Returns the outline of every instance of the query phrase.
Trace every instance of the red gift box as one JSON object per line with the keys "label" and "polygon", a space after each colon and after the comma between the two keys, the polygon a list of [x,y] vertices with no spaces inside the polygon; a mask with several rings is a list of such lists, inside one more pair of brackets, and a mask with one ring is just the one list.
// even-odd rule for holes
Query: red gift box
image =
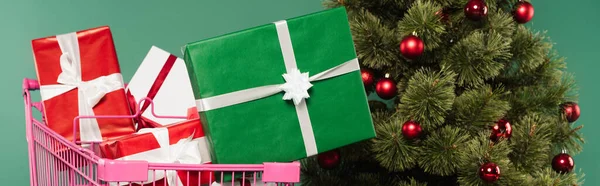
{"label": "red gift box", "polygon": [[[40,91],[44,107],[44,114],[48,126],[56,132],[69,140],[73,140],[73,121],[76,116],[109,115],[131,115],[123,87],[123,82],[111,33],[109,27],[105,26],[81,31],[33,40],[32,45],[37,75],[40,85]],[[78,122],[76,140],[86,141],[98,141],[130,134],[135,132],[133,120],[125,118],[116,119],[82,119]]]}
{"label": "red gift box", "polygon": [[[100,144],[100,149],[104,158],[120,160],[143,160],[152,163],[169,163],[192,164],[205,164],[211,162],[206,140],[204,136],[200,119],[193,119],[181,122],[156,128],[146,128],[142,129],[136,133],[113,140],[106,141]],[[212,172],[204,171],[188,171],[159,170],[148,172],[148,181],[136,184],[154,185],[152,184],[161,185],[168,182],[168,185],[181,185],[185,186],[189,180],[189,185],[198,185],[199,179],[201,184],[207,184],[215,180]]]}

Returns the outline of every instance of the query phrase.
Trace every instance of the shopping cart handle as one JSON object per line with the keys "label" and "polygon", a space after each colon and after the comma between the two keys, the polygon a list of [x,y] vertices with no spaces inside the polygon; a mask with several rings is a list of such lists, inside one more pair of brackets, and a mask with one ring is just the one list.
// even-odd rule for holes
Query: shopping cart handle
{"label": "shopping cart handle", "polygon": [[38,81],[34,79],[24,78],[23,83],[23,89],[30,90],[38,90],[40,87]]}
{"label": "shopping cart handle", "polygon": [[148,161],[136,161],[132,160],[124,161],[104,159],[99,159],[98,164],[98,170],[97,175],[99,179],[108,182],[127,182],[132,181],[137,182],[146,181],[148,178]]}
{"label": "shopping cart handle", "polygon": [[296,183],[300,182],[300,163],[296,161],[291,163],[264,163],[264,173],[262,178],[264,182],[268,182],[291,183]]}

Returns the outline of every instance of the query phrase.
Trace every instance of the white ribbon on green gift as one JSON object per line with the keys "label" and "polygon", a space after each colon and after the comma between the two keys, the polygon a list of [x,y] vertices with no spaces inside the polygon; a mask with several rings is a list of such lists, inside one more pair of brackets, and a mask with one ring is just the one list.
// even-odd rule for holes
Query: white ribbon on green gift
{"label": "white ribbon on green gift", "polygon": [[[262,86],[233,92],[206,98],[196,100],[197,107],[199,112],[208,111],[252,101],[273,95],[283,91],[282,86],[285,84],[278,84]],[[316,142],[306,103],[303,98],[300,102],[294,102],[307,155],[310,156],[318,154]],[[280,45],[282,52],[287,74],[290,74],[298,70],[287,22],[283,20],[274,23],[276,27]],[[327,79],[343,75],[352,72],[360,70],[358,59],[355,58],[339,65],[319,73],[308,78],[308,81],[313,82]]]}

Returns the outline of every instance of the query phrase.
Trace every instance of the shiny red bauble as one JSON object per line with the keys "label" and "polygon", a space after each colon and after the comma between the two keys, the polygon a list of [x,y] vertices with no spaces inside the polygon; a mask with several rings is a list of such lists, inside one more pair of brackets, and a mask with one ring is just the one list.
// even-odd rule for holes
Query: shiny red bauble
{"label": "shiny red bauble", "polygon": [[397,92],[397,88],[396,84],[392,79],[388,78],[381,78],[376,84],[375,91],[378,96],[383,99],[390,99],[394,97],[398,94]]}
{"label": "shiny red bauble", "polygon": [[512,127],[509,121],[504,119],[502,119],[495,123],[495,124],[492,128],[492,132],[490,138],[491,140],[495,142],[499,140],[501,138],[509,139],[512,135]]}
{"label": "shiny red bauble", "polygon": [[552,161],[552,167],[556,172],[563,173],[567,173],[571,172],[574,167],[574,163],[573,159],[570,155],[565,153],[562,153],[555,156]]}
{"label": "shiny red bauble", "polygon": [[374,73],[370,70],[366,69],[361,69],[361,73],[362,81],[364,85],[364,86],[368,87],[373,85],[375,77]]}
{"label": "shiny red bauble", "polygon": [[465,5],[464,9],[464,13],[467,18],[474,21],[478,21],[487,16],[488,10],[487,6],[484,0],[471,0]]}
{"label": "shiny red bauble", "polygon": [[317,156],[318,163],[322,169],[331,169],[335,168],[340,164],[341,160],[340,158],[341,158],[339,150],[335,149],[337,150],[333,150],[319,154]]}
{"label": "shiny red bauble", "polygon": [[485,181],[489,183],[491,183],[497,181],[500,177],[501,175],[499,166],[494,163],[489,162],[484,164],[480,167],[480,168],[478,172],[480,178]]}
{"label": "shiny red bauble", "polygon": [[422,40],[418,37],[414,35],[410,35],[403,38],[400,44],[400,51],[403,56],[408,59],[415,59],[423,54],[424,50],[424,44]]}
{"label": "shiny red bauble", "polygon": [[569,102],[562,104],[562,107],[563,113],[566,118],[568,122],[573,122],[577,120],[580,116],[580,109],[577,103],[572,102]]}
{"label": "shiny red bauble", "polygon": [[404,137],[404,138],[409,139],[413,139],[417,138],[421,135],[422,131],[422,128],[418,122],[412,121],[408,121],[404,123],[401,130]]}
{"label": "shiny red bauble", "polygon": [[534,8],[531,3],[524,1],[519,1],[515,6],[515,10],[513,14],[515,21],[521,24],[527,23],[528,22],[533,18],[534,14]]}
{"label": "shiny red bauble", "polygon": [[435,14],[435,15],[440,16],[440,20],[445,23],[446,21],[447,23],[450,19],[450,16],[446,9],[440,9],[442,10],[438,10]]}

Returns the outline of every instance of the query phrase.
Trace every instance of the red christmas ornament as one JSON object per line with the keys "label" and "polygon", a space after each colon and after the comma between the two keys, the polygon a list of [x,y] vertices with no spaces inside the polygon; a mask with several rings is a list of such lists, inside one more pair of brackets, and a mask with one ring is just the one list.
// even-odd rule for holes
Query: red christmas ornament
{"label": "red christmas ornament", "polygon": [[400,51],[402,55],[406,58],[410,59],[414,59],[420,56],[421,56],[424,51],[424,44],[422,40],[418,37],[414,35],[410,35],[403,38],[400,44]]}
{"label": "red christmas ornament", "polygon": [[381,78],[376,84],[375,91],[380,98],[385,99],[390,99],[396,96],[397,94],[397,89],[396,84],[392,79],[388,78]]}
{"label": "red christmas ornament", "polygon": [[450,17],[450,16],[446,9],[443,9],[439,10],[434,14],[440,16],[441,21],[444,22],[448,22]]}
{"label": "red christmas ornament", "polygon": [[511,137],[512,133],[512,127],[508,120],[502,119],[495,123],[495,124],[492,128],[492,132],[490,138],[491,140],[495,142],[499,140],[501,138],[509,139]]}
{"label": "red christmas ornament", "polygon": [[361,75],[364,86],[368,87],[373,85],[374,81],[374,75],[372,71],[367,69],[361,69]]}
{"label": "red christmas ornament", "polygon": [[484,164],[480,167],[480,168],[478,172],[481,179],[489,183],[490,183],[494,182],[498,180],[501,174],[500,172],[500,168],[494,163],[489,162]]}
{"label": "red christmas ornament", "polygon": [[555,156],[552,161],[552,168],[556,171],[560,173],[567,173],[571,172],[574,166],[574,162],[571,156],[565,153],[562,153]]}
{"label": "red christmas ornament", "polygon": [[524,1],[519,1],[515,6],[516,8],[514,12],[514,17],[515,21],[521,24],[527,23],[528,22],[533,18],[534,14],[534,8],[531,3]]}
{"label": "red christmas ornament", "polygon": [[487,6],[484,0],[471,0],[465,5],[464,10],[464,12],[465,16],[471,20],[476,21],[480,21],[483,17],[487,16],[487,12],[488,12]]}
{"label": "red christmas ornament", "polygon": [[404,123],[402,127],[402,133],[404,137],[410,140],[410,139],[414,139],[420,136],[422,131],[420,124],[414,121],[408,121]]}
{"label": "red christmas ornament", "polygon": [[580,116],[580,109],[577,103],[572,102],[569,102],[562,104],[562,107],[563,113],[566,118],[568,122],[573,122],[577,120]]}
{"label": "red christmas ornament", "polygon": [[336,167],[340,164],[340,158],[341,158],[340,154],[338,150],[333,150],[326,152],[317,155],[318,163],[321,168],[328,169],[332,169]]}

